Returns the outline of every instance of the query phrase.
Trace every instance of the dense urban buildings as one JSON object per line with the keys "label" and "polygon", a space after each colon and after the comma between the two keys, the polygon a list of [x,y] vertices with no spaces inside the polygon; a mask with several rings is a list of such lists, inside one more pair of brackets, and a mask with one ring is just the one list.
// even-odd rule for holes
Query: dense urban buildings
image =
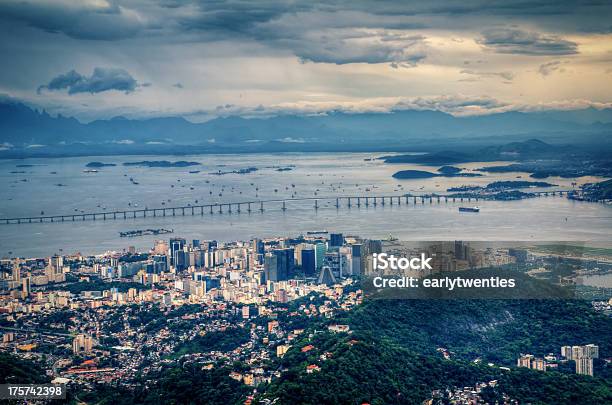
{"label": "dense urban buildings", "polygon": [[[372,240],[350,235],[326,234],[279,237],[243,241],[187,240],[181,237],[156,241],[149,251],[138,251],[134,248],[92,256],[74,255],[56,255],[46,258],[17,258],[0,260],[0,331],[2,335],[1,351],[41,362],[49,378],[76,387],[92,387],[93,383],[118,384],[129,388],[145,374],[179,362],[196,362],[205,371],[228,363],[241,365],[227,372],[227,377],[257,392],[257,386],[271,384],[287,371],[277,363],[297,350],[307,356],[318,350],[316,334],[322,331],[337,336],[347,336],[347,345],[355,345],[359,340],[351,340],[353,330],[344,317],[363,303],[365,294],[360,281],[380,271],[373,268],[372,254],[381,252],[409,256],[424,252],[433,259],[435,272],[461,272],[479,268],[524,266],[538,276],[546,260],[526,249],[498,247],[477,247],[463,241],[404,244],[394,240]],[[516,367],[540,371],[556,370],[567,361],[574,361],[577,374],[596,376],[593,360],[599,358],[599,346],[591,344],[583,346],[563,346],[559,356],[550,353],[542,357],[521,353],[516,362]],[[447,398],[467,403],[497,389],[495,380],[468,388],[451,388],[434,392],[431,403]],[[334,355],[328,350],[309,358],[302,371],[312,376],[325,371],[324,365]],[[452,350],[437,348],[445,360],[452,361],[455,355]],[[488,363],[490,367],[503,372],[512,370],[508,365]],[[513,403],[504,392],[499,396]]]}

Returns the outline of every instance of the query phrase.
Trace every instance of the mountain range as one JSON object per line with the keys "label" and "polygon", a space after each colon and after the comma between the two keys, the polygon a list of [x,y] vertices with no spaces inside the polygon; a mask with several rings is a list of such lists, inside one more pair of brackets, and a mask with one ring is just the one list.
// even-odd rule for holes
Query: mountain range
{"label": "mountain range", "polygon": [[548,142],[571,144],[608,144],[612,130],[612,109],[597,109],[591,108],[570,111],[508,112],[476,116],[458,117],[439,111],[403,110],[386,113],[356,113],[334,112],[316,116],[282,115],[264,118],[247,118],[236,116],[217,118],[201,123],[193,123],[179,116],[139,119],[120,117],[83,123],[72,117],[54,116],[16,101],[4,100],[0,102],[0,157],[16,157],[58,155],[169,153],[251,152],[368,150],[377,151],[407,151],[453,147],[459,144],[465,147],[498,145],[513,141],[522,141],[536,137]]}

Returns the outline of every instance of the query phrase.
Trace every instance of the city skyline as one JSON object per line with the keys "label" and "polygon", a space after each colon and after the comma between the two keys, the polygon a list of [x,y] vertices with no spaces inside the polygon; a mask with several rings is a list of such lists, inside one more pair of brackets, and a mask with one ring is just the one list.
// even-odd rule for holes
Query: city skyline
{"label": "city skyline", "polygon": [[[403,383],[399,389],[415,399],[441,396],[440,386],[458,398],[475,399],[488,394],[485,387],[495,388],[501,396],[521,404],[526,398],[506,376],[519,375],[546,382],[570,381],[569,389],[541,390],[529,394],[552,402],[573,390],[600,386],[608,377],[609,345],[600,328],[608,324],[612,301],[593,301],[596,307],[581,299],[488,299],[447,301],[437,294],[431,299],[396,299],[367,288],[369,276],[381,274],[372,259],[373,253],[390,252],[408,257],[422,251],[435,258],[432,272],[421,273],[422,280],[450,275],[477,279],[493,271],[519,278],[528,285],[555,290],[562,288],[555,275],[571,280],[564,269],[595,274],[611,269],[609,260],[592,257],[566,257],[562,250],[541,251],[544,247],[516,248],[512,243],[454,242],[406,242],[373,240],[339,233],[220,242],[177,237],[157,240],[149,251],[139,251],[131,246],[124,252],[107,252],[96,256],[56,255],[44,259],[0,260],[1,361],[19,358],[24,368],[36,360],[38,374],[45,372],[53,384],[66,384],[69,395],[95,402],[108,397],[110,388],[137,403],[150,403],[149,390],[165,396],[179,395],[162,386],[164,380],[177,371],[182,379],[189,378],[175,368],[196,367],[200,373],[192,385],[205,387],[209,378],[214,380],[205,392],[177,402],[220,402],[230,397],[245,403],[284,396],[276,389],[297,374],[307,388],[309,375],[339,376],[334,362],[342,360],[347,346],[351,357],[359,353],[359,345],[370,345],[398,327],[411,334],[410,349],[423,350],[428,359],[427,367],[451,368],[462,363],[472,372],[459,374],[462,384],[425,376],[423,389],[416,391]],[[444,328],[454,328],[453,336],[471,332],[477,341],[481,332],[462,330],[466,318],[479,323],[483,316],[511,326],[509,337],[496,344],[464,347],[460,339],[442,345],[436,334],[420,349],[424,326],[438,328],[453,318]],[[540,314],[542,335],[536,342],[511,339],[518,327],[535,336],[533,314]],[[580,323],[568,329],[560,325],[555,311],[578,317]],[[218,393],[217,384],[234,384],[233,392]],[[427,320],[395,321],[406,316],[420,318],[428,312]],[[348,393],[384,397],[384,390],[373,393]],[[584,394],[586,398],[599,398],[604,392]],[[575,379],[574,374],[587,375],[589,380]],[[555,330],[564,346],[558,346]],[[580,347],[582,339],[593,342]]]}
{"label": "city skyline", "polygon": [[423,2],[385,0],[0,0],[0,230],[0,400],[23,402],[57,399],[69,404],[417,404],[612,404],[612,23],[612,2],[600,0],[434,0]]}

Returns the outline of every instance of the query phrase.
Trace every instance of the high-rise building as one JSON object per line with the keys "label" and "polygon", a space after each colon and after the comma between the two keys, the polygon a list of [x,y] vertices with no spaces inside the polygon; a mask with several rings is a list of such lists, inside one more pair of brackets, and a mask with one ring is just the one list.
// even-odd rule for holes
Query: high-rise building
{"label": "high-rise building", "polygon": [[253,264],[262,264],[264,259],[263,260],[264,254],[264,242],[259,239],[253,239],[252,244],[253,242],[252,249],[252,260]]}
{"label": "high-rise building", "polygon": [[326,245],[322,241],[318,241],[315,245],[315,258],[316,266],[317,270],[319,270],[323,267],[324,263],[324,256],[327,250]]}
{"label": "high-rise building", "polygon": [[594,375],[593,370],[593,358],[584,357],[580,357],[580,358],[575,359],[576,367],[576,374],[587,375],[592,376]]}
{"label": "high-rise building", "polygon": [[469,245],[461,241],[455,241],[454,244],[454,253],[455,259],[469,261],[470,254],[469,253]]}
{"label": "high-rise building", "polygon": [[31,281],[30,277],[26,277],[22,279],[22,297],[25,298],[29,296],[31,291]]}
{"label": "high-rise building", "polygon": [[93,346],[93,337],[83,334],[79,334],[74,338],[73,343],[73,354],[87,353],[91,353]]}
{"label": "high-rise building", "polygon": [[13,263],[12,268],[12,280],[16,282],[19,282],[21,279],[20,264],[20,260],[16,259]]}
{"label": "high-rise building", "polygon": [[561,355],[566,358],[566,359],[571,360],[573,359],[572,352],[572,346],[562,346],[561,349]]}
{"label": "high-rise building", "polygon": [[301,250],[301,264],[303,271],[306,276],[313,276],[316,272],[316,264],[315,249],[311,247],[309,248],[305,248]]}
{"label": "high-rise building", "polygon": [[599,347],[596,345],[592,344],[588,344],[584,346],[584,352],[586,356],[593,358],[599,358]]}
{"label": "high-rise building", "polygon": [[301,260],[301,254],[302,250],[308,245],[304,244],[301,243],[294,246],[294,258],[295,264],[296,266],[300,266],[302,265]]}
{"label": "high-rise building", "polygon": [[172,238],[169,243],[170,255],[170,264],[175,267],[176,271],[182,271],[187,267],[184,253],[186,242],[184,238]]}
{"label": "high-rise building", "polygon": [[517,366],[520,367],[531,368],[531,362],[534,356],[529,354],[525,355],[522,355],[518,358],[517,362]]}
{"label": "high-rise building", "polygon": [[279,249],[275,249],[265,255],[264,268],[266,280],[275,281],[283,281],[289,279],[289,275],[294,266],[294,250],[291,248],[283,248]]}
{"label": "high-rise building", "polygon": [[532,360],[531,368],[533,369],[542,371],[546,371],[546,363],[544,359],[542,358],[536,358]]}
{"label": "high-rise building", "polygon": [[270,252],[265,255],[264,262],[264,272],[266,281],[279,281],[278,268],[278,257]]}
{"label": "high-rise building", "polygon": [[340,233],[331,233],[330,236],[329,245],[330,249],[334,248],[338,248],[344,244],[344,239],[342,234]]}
{"label": "high-rise building", "polygon": [[63,256],[56,255],[51,257],[50,257],[49,261],[50,265],[54,268],[55,272],[55,273],[59,273],[63,271]]}
{"label": "high-rise building", "polygon": [[530,354],[522,354],[517,360],[517,366],[542,371],[546,371],[546,361],[542,358],[537,358]]}
{"label": "high-rise building", "polygon": [[139,261],[137,262],[128,262],[120,264],[117,269],[117,276],[120,278],[128,278],[133,276],[137,274],[141,270],[147,268],[147,263],[143,261]]}
{"label": "high-rise building", "polygon": [[[152,267],[152,271],[150,271],[150,273],[159,274],[167,271],[167,256],[165,255],[154,255],[149,257],[150,262],[151,260]],[[147,272],[149,272],[148,269]]]}
{"label": "high-rise building", "polygon": [[294,267],[294,248],[284,248],[282,249],[274,249],[273,252],[278,258],[278,268],[279,280],[287,280],[289,277],[291,272]]}
{"label": "high-rise building", "polygon": [[599,357],[599,346],[592,344],[581,346],[565,346],[561,347],[561,355],[567,359],[575,361],[576,373],[580,374],[593,376],[593,359]]}
{"label": "high-rise building", "polygon": [[363,263],[363,259],[362,255],[363,247],[361,244],[352,244],[351,247],[351,254],[352,258],[351,265],[351,272],[353,276],[358,276],[362,274]]}
{"label": "high-rise building", "polygon": [[368,240],[367,243],[367,254],[380,253],[382,253],[382,241],[380,240]]}
{"label": "high-rise building", "polygon": [[337,250],[327,252],[324,256],[324,266],[329,267],[336,278],[342,278],[350,275],[349,270],[348,261],[349,263],[349,256],[347,256],[347,252],[341,252]]}

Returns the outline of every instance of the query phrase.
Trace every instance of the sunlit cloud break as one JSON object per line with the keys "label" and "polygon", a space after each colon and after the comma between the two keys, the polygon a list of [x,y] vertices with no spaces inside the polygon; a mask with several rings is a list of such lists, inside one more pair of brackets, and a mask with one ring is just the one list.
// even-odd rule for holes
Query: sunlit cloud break
{"label": "sunlit cloud break", "polygon": [[567,100],[533,104],[520,104],[501,101],[491,97],[458,95],[458,96],[400,97],[386,97],[355,101],[334,101],[282,103],[268,106],[259,105],[252,107],[233,105],[225,105],[209,111],[201,110],[185,113],[185,117],[196,116],[225,117],[232,116],[257,117],[264,117],[280,115],[322,115],[341,112],[350,114],[367,113],[390,113],[407,110],[424,111],[438,111],[458,116],[482,115],[515,111],[527,112],[553,110],[575,110],[589,108],[601,109],[612,108],[612,102],[594,102],[589,100],[579,99]]}

